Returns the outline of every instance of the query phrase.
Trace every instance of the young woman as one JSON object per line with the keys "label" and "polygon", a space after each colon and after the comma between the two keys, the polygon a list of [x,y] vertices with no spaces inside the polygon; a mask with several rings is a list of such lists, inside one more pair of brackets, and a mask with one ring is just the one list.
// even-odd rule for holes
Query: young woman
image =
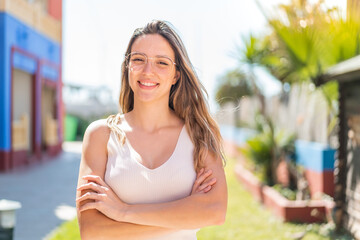
{"label": "young woman", "polygon": [[191,240],[196,239],[196,232],[200,227],[222,224],[225,220],[227,205],[227,187],[223,168],[222,141],[218,128],[208,111],[203,94],[204,90],[197,77],[181,40],[174,30],[165,21],[152,21],[143,28],[136,29],[129,43],[122,66],[122,79],[119,103],[123,113],[111,116],[106,120],[100,120],[91,124],[86,131],[83,142],[83,152],[80,167],[77,196],[77,206],[79,223],[82,239],[162,239],[173,240],[182,239]]}

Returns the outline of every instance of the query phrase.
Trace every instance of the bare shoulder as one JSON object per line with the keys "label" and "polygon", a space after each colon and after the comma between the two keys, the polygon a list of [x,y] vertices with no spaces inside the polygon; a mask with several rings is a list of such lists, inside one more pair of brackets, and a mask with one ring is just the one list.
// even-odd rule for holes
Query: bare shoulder
{"label": "bare shoulder", "polygon": [[108,127],[106,119],[99,119],[101,120],[97,120],[91,123],[87,128],[84,135],[84,141],[87,140],[100,141],[109,137],[110,131],[109,127]]}
{"label": "bare shoulder", "polygon": [[[107,158],[107,143],[109,136],[110,131],[107,125],[106,119],[103,119],[92,122],[87,128],[84,135],[82,147],[82,152],[78,180],[78,186],[84,185],[87,181],[81,178],[84,176],[89,175],[95,175],[104,178],[106,168]],[[77,197],[85,193],[85,192],[76,191]],[[81,217],[82,214],[77,216]]]}
{"label": "bare shoulder", "polygon": [[107,160],[107,143],[109,139],[110,131],[109,127],[107,125],[106,119],[101,119],[103,120],[98,120],[91,123],[86,130],[84,136],[83,141],[82,152],[82,156],[80,168],[80,175],[94,174],[103,177]]}

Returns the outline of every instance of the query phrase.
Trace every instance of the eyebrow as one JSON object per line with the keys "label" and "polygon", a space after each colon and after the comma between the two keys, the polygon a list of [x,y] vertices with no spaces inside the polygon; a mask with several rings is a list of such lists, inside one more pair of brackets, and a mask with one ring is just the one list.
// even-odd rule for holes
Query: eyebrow
{"label": "eyebrow", "polygon": [[[173,59],[169,56],[165,55],[157,55],[154,57],[163,57],[168,58],[172,60]],[[142,52],[131,52],[133,53],[146,55],[146,56],[148,55]]]}

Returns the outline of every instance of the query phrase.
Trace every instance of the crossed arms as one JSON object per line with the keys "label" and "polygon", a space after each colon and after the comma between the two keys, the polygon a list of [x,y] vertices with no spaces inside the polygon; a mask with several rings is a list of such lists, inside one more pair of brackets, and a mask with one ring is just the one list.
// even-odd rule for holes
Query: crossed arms
{"label": "crossed arms", "polygon": [[80,166],[77,197],[77,206],[80,230],[82,239],[118,239],[122,236],[128,239],[147,239],[150,237],[160,236],[184,229],[194,229],[212,225],[221,225],[225,220],[227,201],[227,194],[226,181],[221,160],[215,160],[210,153],[205,161],[205,169],[197,173],[197,179],[193,187],[191,195],[179,200],[157,204],[142,204],[130,205],[123,202],[102,179],[104,179],[107,156],[107,143],[110,132],[104,121],[97,121],[89,126],[84,136],[82,157]]}

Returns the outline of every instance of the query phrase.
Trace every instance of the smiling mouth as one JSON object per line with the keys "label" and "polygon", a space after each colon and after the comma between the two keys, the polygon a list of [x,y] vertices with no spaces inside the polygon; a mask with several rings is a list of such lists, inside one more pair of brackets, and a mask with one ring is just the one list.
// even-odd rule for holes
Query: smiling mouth
{"label": "smiling mouth", "polygon": [[147,87],[151,87],[159,85],[159,83],[148,82],[144,82],[138,81],[139,84]]}

